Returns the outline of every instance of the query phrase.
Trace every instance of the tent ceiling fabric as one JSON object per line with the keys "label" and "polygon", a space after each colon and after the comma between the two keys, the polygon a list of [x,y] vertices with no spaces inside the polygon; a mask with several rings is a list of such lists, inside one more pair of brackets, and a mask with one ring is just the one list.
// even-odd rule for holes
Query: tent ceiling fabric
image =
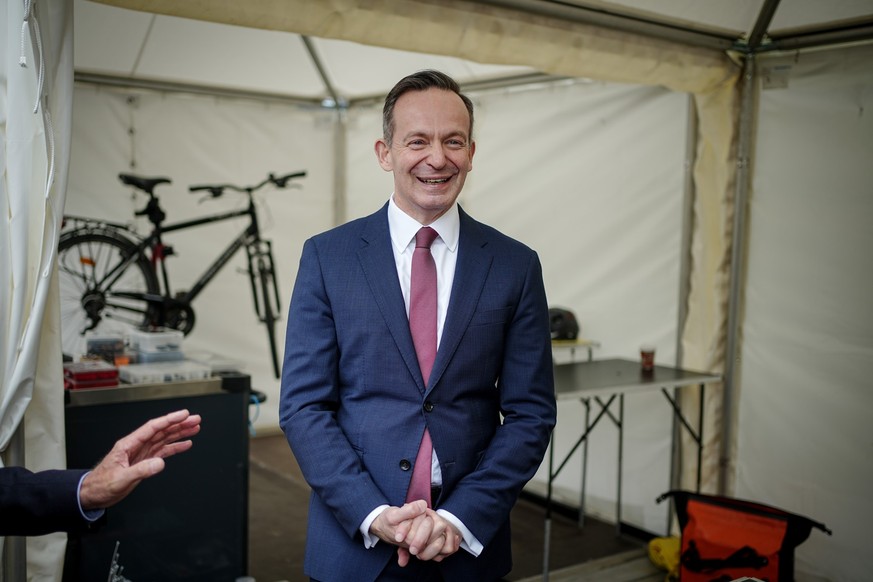
{"label": "tent ceiling fabric", "polygon": [[[330,97],[329,84],[347,101],[383,94],[396,79],[423,64],[445,70],[464,83],[538,72],[615,81],[664,85],[674,90],[700,92],[735,72],[722,50],[707,50],[644,35],[655,27],[666,34],[684,31],[715,40],[722,49],[742,41],[753,28],[763,8],[775,0],[510,0],[369,0],[248,0],[242,3],[219,0],[76,0],[76,72],[131,80],[147,80],[244,91],[315,101]],[[795,31],[828,33],[850,22],[867,22],[867,30],[873,29],[873,0],[786,0],[778,4],[769,27],[770,37],[782,37]],[[323,81],[300,35],[308,35],[328,78]],[[617,65],[613,54],[632,54],[639,66]],[[641,34],[629,35],[609,26],[630,23]]]}
{"label": "tent ceiling fabric", "polygon": [[[643,18],[738,39],[748,34],[753,28],[766,1],[762,0],[612,0],[605,1],[593,0],[564,0],[569,4],[621,13],[628,16]],[[779,5],[769,28],[770,36],[779,37],[803,30],[807,31],[829,29],[842,23],[860,18],[868,19],[873,11],[873,3],[869,0],[784,0]],[[543,0],[534,0],[534,3],[543,3]]]}
{"label": "tent ceiling fabric", "polygon": [[[741,39],[755,30],[768,42],[759,25],[801,27],[813,22],[815,30],[830,31],[832,21],[856,18],[873,23],[873,0],[827,2],[827,12],[811,0],[698,0],[551,1],[547,0],[280,0],[98,0],[100,4],[76,1],[92,14],[77,21],[77,41],[100,48],[76,53],[76,72],[115,74],[126,79],[150,79],[249,89],[320,101],[332,93],[351,100],[385,93],[398,77],[427,66],[443,69],[464,84],[485,78],[534,73],[657,86],[693,94],[698,124],[694,170],[694,222],[687,319],[682,332],[684,366],[721,372],[726,369],[724,332],[728,327],[728,305],[737,163],[735,149],[740,110],[736,89],[741,70],[728,49],[743,53]],[[723,417],[707,412],[708,451],[719,438]],[[111,34],[130,46],[107,55],[99,37]],[[709,453],[704,460],[705,482],[711,482],[722,461]],[[707,411],[719,411],[723,401],[718,389],[707,391]],[[101,17],[137,20],[127,31],[100,21]],[[716,43],[697,42],[702,34]],[[323,79],[313,59],[323,64]]]}
{"label": "tent ceiling fabric", "polygon": [[[124,10],[83,0],[76,0],[75,68],[78,74],[103,75],[132,81],[145,80],[244,91],[316,101],[328,97],[325,85],[313,64],[300,35],[281,31],[266,30]],[[462,80],[502,77],[531,72],[528,67],[480,65],[454,58],[405,52],[328,39],[310,39],[327,71],[330,81],[340,95],[352,99],[384,93],[396,80],[414,68],[421,68],[422,58],[432,67],[444,70]]]}
{"label": "tent ceiling fabric", "polygon": [[[117,66],[122,75],[147,78],[159,62],[169,78],[173,69],[192,65],[196,52],[220,56],[187,76],[188,81],[203,76],[210,67],[225,71],[242,60],[252,68],[274,71],[273,82],[313,87],[314,68],[299,78],[288,79],[289,58],[296,59],[305,53],[303,44],[287,32],[319,38],[317,46],[329,74],[337,76],[328,81],[351,98],[358,96],[348,80],[354,74],[360,83],[370,82],[366,96],[375,88],[384,93],[390,85],[380,78],[379,70],[385,67],[392,82],[398,77],[391,64],[396,55],[372,47],[378,47],[464,59],[469,75],[459,77],[460,81],[508,73],[491,65],[528,68],[547,74],[666,86],[677,91],[700,92],[719,85],[736,74],[736,68],[722,52],[638,35],[631,35],[612,29],[487,4],[457,0],[435,2],[428,0],[334,0],[326,3],[303,0],[250,0],[244,3],[195,0],[181,3],[173,0],[101,0],[105,3],[164,16],[140,18],[131,40],[140,39],[139,45],[127,49],[127,67]],[[108,60],[124,58],[120,54],[77,58],[77,71],[108,69]],[[173,35],[171,24],[162,22],[170,16],[180,17],[190,36]],[[87,24],[83,18],[76,26],[89,26],[88,34],[106,34],[113,26]],[[271,30],[263,43],[255,44],[252,28]],[[357,42],[369,47],[345,46],[320,39]],[[141,15],[128,13],[123,17],[134,19]],[[325,87],[321,87],[321,97],[327,97]],[[91,4],[92,18],[98,12]],[[156,53],[167,51],[160,60]],[[162,42],[164,49],[152,48]],[[219,87],[228,80],[218,80]]]}

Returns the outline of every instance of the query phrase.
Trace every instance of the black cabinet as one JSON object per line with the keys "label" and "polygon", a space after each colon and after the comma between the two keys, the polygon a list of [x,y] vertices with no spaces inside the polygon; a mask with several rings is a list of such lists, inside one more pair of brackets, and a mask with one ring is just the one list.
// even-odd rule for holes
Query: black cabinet
{"label": "black cabinet", "polygon": [[143,482],[122,502],[107,510],[98,527],[83,534],[70,534],[64,569],[64,582],[112,579],[110,571],[114,567],[118,581],[127,578],[136,582],[160,581],[212,582],[231,581],[247,572],[248,498],[248,390],[227,391],[222,388],[222,379],[214,378],[210,380],[71,392],[66,412],[67,467],[93,467],[118,439],[151,418],[184,408],[202,416],[201,432],[194,437],[194,445],[189,451],[169,458],[163,472]]}

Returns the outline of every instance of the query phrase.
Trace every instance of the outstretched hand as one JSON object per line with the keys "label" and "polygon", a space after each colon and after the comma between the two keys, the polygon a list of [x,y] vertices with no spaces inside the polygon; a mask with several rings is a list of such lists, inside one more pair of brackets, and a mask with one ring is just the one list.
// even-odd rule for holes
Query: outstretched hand
{"label": "outstretched hand", "polygon": [[81,507],[86,510],[110,507],[125,498],[141,481],[162,471],[165,465],[164,459],[191,448],[192,441],[187,439],[200,431],[201,416],[192,415],[186,410],[180,410],[158,418],[152,419],[132,433],[118,440],[111,450],[83,480],[80,495]]}

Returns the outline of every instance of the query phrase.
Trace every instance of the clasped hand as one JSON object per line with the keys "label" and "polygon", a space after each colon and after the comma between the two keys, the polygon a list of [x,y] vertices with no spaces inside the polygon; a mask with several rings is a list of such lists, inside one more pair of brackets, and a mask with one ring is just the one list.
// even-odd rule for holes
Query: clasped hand
{"label": "clasped hand", "polygon": [[398,546],[398,563],[402,568],[407,565],[412,556],[425,561],[429,560],[440,561],[459,550],[461,539],[460,532],[450,523],[432,509],[428,508],[424,500],[418,500],[399,507],[390,507],[383,511],[371,524],[370,531],[380,539],[388,543]]}

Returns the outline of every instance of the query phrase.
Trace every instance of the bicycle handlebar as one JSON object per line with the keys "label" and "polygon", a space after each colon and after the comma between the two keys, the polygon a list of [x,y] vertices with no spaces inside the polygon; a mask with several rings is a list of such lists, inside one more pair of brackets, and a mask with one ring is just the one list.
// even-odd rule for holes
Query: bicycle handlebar
{"label": "bicycle handlebar", "polygon": [[208,191],[213,199],[221,196],[225,190],[231,190],[250,194],[267,184],[271,183],[278,188],[286,188],[290,180],[297,178],[301,178],[306,176],[306,171],[300,171],[277,177],[271,172],[267,178],[255,186],[243,187],[230,184],[210,185],[197,185],[189,187],[189,192]]}
{"label": "bicycle handlebar", "polygon": [[193,193],[199,191],[208,190],[213,198],[218,197],[223,193],[224,189],[228,188],[232,188],[234,187],[229,185],[211,186],[193,186],[189,187],[189,191]]}
{"label": "bicycle handlebar", "polygon": [[270,174],[269,179],[273,184],[280,188],[285,188],[288,181],[297,178],[301,178],[306,176],[306,171],[300,171],[293,173],[280,177],[276,177],[272,174]]}

